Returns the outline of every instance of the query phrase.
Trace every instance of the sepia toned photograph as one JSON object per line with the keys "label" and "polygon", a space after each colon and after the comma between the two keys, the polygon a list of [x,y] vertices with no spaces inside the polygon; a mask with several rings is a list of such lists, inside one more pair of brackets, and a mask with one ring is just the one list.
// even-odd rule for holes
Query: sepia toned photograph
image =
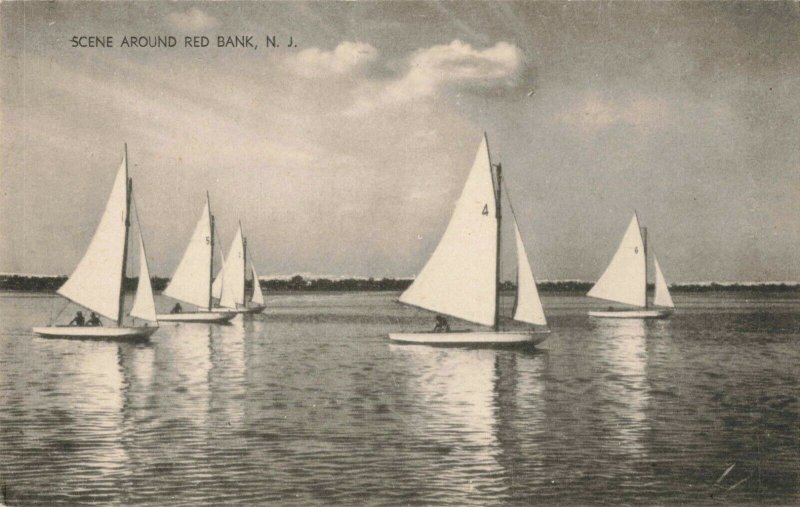
{"label": "sepia toned photograph", "polygon": [[0,506],[103,505],[209,506],[724,505],[800,505],[800,2],[365,1],[0,1]]}

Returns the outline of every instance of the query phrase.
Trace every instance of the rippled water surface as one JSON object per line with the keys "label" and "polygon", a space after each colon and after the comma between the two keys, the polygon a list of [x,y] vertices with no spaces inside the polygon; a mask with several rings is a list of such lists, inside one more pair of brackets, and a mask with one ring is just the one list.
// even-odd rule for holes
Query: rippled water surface
{"label": "rippled water surface", "polygon": [[665,321],[607,321],[587,318],[588,299],[575,296],[544,296],[553,332],[539,350],[484,350],[389,344],[387,332],[432,328],[432,315],[395,304],[396,294],[275,295],[268,299],[269,308],[262,316],[235,320],[228,326],[194,324],[164,325],[147,345],[35,338],[28,329],[47,322],[59,299],[32,295],[0,295],[0,480],[5,504],[296,504],[680,504],[800,504],[800,424],[798,400],[800,373],[800,300],[796,296],[709,294],[676,297],[679,313]]}

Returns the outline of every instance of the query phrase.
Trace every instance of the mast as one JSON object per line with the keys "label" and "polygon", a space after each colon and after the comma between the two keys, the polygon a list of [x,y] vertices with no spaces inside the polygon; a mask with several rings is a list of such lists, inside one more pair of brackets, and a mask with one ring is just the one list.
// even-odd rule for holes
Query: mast
{"label": "mast", "polygon": [[493,329],[498,332],[500,328],[500,280],[501,272],[500,265],[501,243],[501,228],[502,212],[501,199],[502,169],[501,164],[492,165],[487,133],[484,132],[484,137],[486,144],[488,159],[489,157],[490,172],[493,167],[496,171],[496,180],[492,180],[495,187],[495,208],[497,224],[496,255],[495,286],[495,308]]}
{"label": "mast", "polygon": [[[501,193],[502,181],[502,167],[499,162],[495,167],[496,171],[497,186],[496,191],[496,209],[497,231],[496,253],[495,296],[495,307],[494,330],[499,332],[500,326],[500,286],[501,268],[500,264],[501,258],[501,231],[502,209]],[[490,168],[491,166],[491,157],[490,159]]]}
{"label": "mast", "polygon": [[[242,238],[243,248],[243,264],[244,268],[242,272],[243,280],[242,297],[243,305],[247,306],[246,297],[246,289],[247,267],[247,243],[246,239],[243,234]],[[239,227],[241,232],[241,223],[239,220]]]}
{"label": "mast", "polygon": [[127,263],[127,256],[130,222],[130,208],[132,189],[132,179],[128,178],[127,143],[125,143],[124,148],[126,191],[125,231],[124,239],[123,254],[121,273],[121,279],[119,297],[117,323],[117,327],[122,327],[124,312],[124,294],[125,290],[124,285]]}
{"label": "mast", "polygon": [[208,310],[211,311],[213,304],[213,292],[211,288],[213,284],[214,250],[214,241],[215,223],[214,216],[211,212],[210,203],[210,198],[207,190],[207,198],[210,220],[210,248],[211,250],[209,272],[209,283]]}
{"label": "mast", "polygon": [[647,231],[647,227],[641,227],[640,231],[641,231],[644,249],[645,271],[645,308],[649,307],[647,296],[648,284],[648,252]]}

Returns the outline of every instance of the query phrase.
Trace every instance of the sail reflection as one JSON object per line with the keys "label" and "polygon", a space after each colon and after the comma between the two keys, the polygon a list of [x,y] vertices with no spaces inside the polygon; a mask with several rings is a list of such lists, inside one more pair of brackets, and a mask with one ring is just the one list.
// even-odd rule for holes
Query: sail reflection
{"label": "sail reflection", "polygon": [[131,401],[142,402],[149,391],[153,379],[154,367],[154,351],[152,347],[147,345],[120,344],[119,349],[120,367],[123,374],[125,385],[125,404],[128,405]]}
{"label": "sail reflection", "polygon": [[53,398],[61,406],[49,408],[71,414],[60,431],[59,440],[71,450],[62,458],[78,464],[93,473],[80,478],[83,487],[95,491],[98,497],[110,500],[116,498],[115,483],[119,476],[128,466],[128,456],[122,444],[123,377],[118,352],[118,345],[110,343],[86,342],[65,342],[73,348],[72,353],[59,355],[56,368],[58,385],[53,388],[60,394]]}
{"label": "sail reflection", "polygon": [[212,326],[189,324],[170,327],[170,334],[164,334],[155,350],[155,370],[152,389],[152,410],[156,415],[158,428],[154,428],[155,444],[164,446],[163,453],[170,455],[177,461],[179,456],[185,457],[193,455],[204,442],[210,394],[208,378],[210,369],[209,344]]}
{"label": "sail reflection", "polygon": [[546,357],[541,353],[528,355],[507,351],[496,352],[495,364],[494,395],[494,432],[498,443],[496,459],[504,470],[503,479],[509,491],[524,478],[526,482],[544,483],[547,477],[544,462],[544,452],[539,444],[547,435],[543,376]]}
{"label": "sail reflection", "polygon": [[245,382],[246,377],[244,340],[245,328],[244,319],[234,319],[229,326],[215,326],[212,330],[209,343],[210,360],[211,364],[208,379],[210,392],[209,415],[212,428],[227,426],[237,428],[241,426],[244,416]]}
{"label": "sail reflection", "polygon": [[[406,360],[408,369],[415,374],[409,377],[408,388],[410,393],[425,409],[410,422],[409,430],[416,439],[428,442],[437,451],[438,457],[425,465],[431,467],[430,477],[443,486],[472,498],[487,494],[494,496],[506,494],[511,485],[512,478],[509,469],[519,462],[522,451],[516,421],[519,416],[518,404],[520,377],[517,367],[518,356],[515,352],[480,349],[440,348],[411,345],[389,345],[398,360]],[[538,396],[541,392],[535,388],[524,395]]]}
{"label": "sail reflection", "polygon": [[602,410],[608,412],[603,420],[608,424],[607,430],[610,438],[605,440],[608,452],[640,457],[646,452],[642,442],[647,428],[645,411],[649,398],[646,374],[647,357],[646,344],[647,327],[644,319],[602,319],[595,322],[600,344],[597,350],[606,379],[602,395],[609,400],[603,405]]}

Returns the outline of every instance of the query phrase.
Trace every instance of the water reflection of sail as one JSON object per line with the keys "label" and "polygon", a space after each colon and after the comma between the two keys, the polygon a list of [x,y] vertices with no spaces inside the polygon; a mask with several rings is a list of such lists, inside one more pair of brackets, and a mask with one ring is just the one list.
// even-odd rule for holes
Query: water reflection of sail
{"label": "water reflection of sail", "polygon": [[[155,354],[153,346],[138,344],[120,344],[118,350],[118,362],[123,379],[122,398],[122,445],[134,469],[152,460],[152,452],[141,443],[147,441],[150,428],[151,412],[151,388],[153,379]],[[136,479],[131,479],[133,483],[130,488],[125,488],[125,494],[120,503],[130,503],[135,494],[142,490]]]}
{"label": "water reflection of sail", "polygon": [[613,438],[608,442],[608,451],[614,453],[622,452],[632,457],[641,457],[646,452],[643,445],[643,438],[647,429],[645,411],[649,399],[646,371],[647,352],[645,347],[646,327],[645,321],[640,319],[606,319],[596,322],[596,329],[600,336],[600,345],[598,352],[604,370],[606,381],[603,387],[603,395],[609,398],[608,403],[604,403],[603,410],[610,412],[604,420],[608,422],[609,435]]}
{"label": "water reflection of sail", "polygon": [[209,416],[212,428],[228,427],[228,429],[235,429],[240,427],[243,420],[244,410],[245,386],[244,319],[237,319],[227,326],[221,326],[212,330],[209,344],[211,365],[208,377],[210,393],[209,408]]}
{"label": "water reflection of sail", "polygon": [[544,481],[546,478],[542,452],[538,444],[546,432],[544,404],[544,384],[541,377],[544,369],[544,354],[529,355],[506,351],[496,353],[494,369],[495,373],[494,388],[494,431],[498,445],[497,460],[505,471],[503,477],[509,491],[509,495],[513,498],[513,486],[524,478],[526,483]]}
{"label": "water reflection of sail", "polygon": [[128,457],[122,444],[123,379],[118,354],[118,345],[108,343],[78,342],[68,344],[77,348],[69,354],[61,354],[58,368],[59,396],[53,399],[64,405],[61,410],[74,413],[73,424],[64,426],[60,438],[74,447],[71,458],[83,468],[97,471],[80,484],[80,488],[93,491],[94,496],[107,498],[110,502],[119,493],[113,479],[127,467]]}
{"label": "water reflection of sail", "polygon": [[159,415],[158,424],[162,426],[156,433],[167,453],[182,454],[182,445],[190,446],[205,438],[206,417],[208,412],[209,396],[208,376],[210,367],[209,350],[210,328],[205,326],[189,325],[178,325],[171,329],[171,333],[161,340],[155,350],[155,368],[152,391],[153,401],[153,412]]}
{"label": "water reflection of sail", "polygon": [[499,443],[496,437],[495,350],[439,349],[413,345],[391,347],[398,360],[407,359],[410,368],[420,373],[411,378],[408,387],[426,410],[414,418],[409,428],[417,438],[437,451],[438,456],[425,464],[430,470],[429,476],[437,485],[465,495],[468,499],[474,495],[502,493],[506,486],[502,476],[504,472],[496,459]]}
{"label": "water reflection of sail", "polygon": [[125,387],[125,405],[135,401],[137,409],[142,404],[146,402],[145,398],[149,392],[153,377],[154,350],[152,346],[147,346],[136,344],[124,344],[119,347],[120,367],[123,375]]}

